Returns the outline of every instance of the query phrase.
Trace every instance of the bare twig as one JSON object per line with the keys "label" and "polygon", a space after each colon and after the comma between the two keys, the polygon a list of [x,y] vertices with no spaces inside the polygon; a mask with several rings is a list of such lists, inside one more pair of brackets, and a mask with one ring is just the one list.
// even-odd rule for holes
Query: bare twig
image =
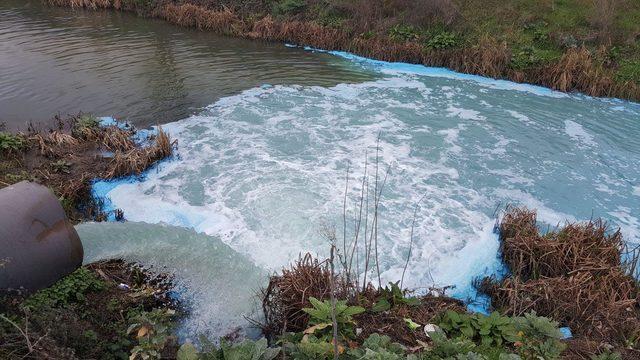
{"label": "bare twig", "polygon": [[403,285],[405,274],[412,254],[412,250],[414,231],[416,220],[417,213],[419,206],[420,202],[426,197],[425,193],[418,201],[415,205],[413,215],[412,225],[411,228],[410,237],[409,250],[406,261],[404,266],[400,283],[400,289],[403,289]]}

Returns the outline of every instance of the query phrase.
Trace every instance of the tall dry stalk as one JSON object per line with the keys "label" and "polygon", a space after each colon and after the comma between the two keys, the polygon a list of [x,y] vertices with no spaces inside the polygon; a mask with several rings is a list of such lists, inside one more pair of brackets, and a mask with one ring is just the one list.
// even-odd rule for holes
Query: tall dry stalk
{"label": "tall dry stalk", "polygon": [[409,264],[412,253],[414,234],[415,225],[417,216],[417,212],[419,208],[419,206],[422,201],[426,196],[426,193],[416,202],[414,209],[410,235],[409,251],[406,260],[403,270],[400,282],[400,289],[403,289],[403,285],[405,274]]}
{"label": "tall dry stalk", "polygon": [[331,313],[333,336],[334,356],[334,360],[338,360],[339,353],[338,344],[338,325],[336,315],[336,302],[335,279],[335,274],[334,255],[336,248],[335,243],[331,244],[330,260],[330,264],[331,276],[330,280],[331,294]]}

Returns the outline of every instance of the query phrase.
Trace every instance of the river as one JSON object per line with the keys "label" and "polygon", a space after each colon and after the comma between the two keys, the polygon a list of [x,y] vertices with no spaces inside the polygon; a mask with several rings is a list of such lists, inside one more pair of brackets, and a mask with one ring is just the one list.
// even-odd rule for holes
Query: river
{"label": "river", "polygon": [[224,96],[236,94],[245,89],[264,84],[299,84],[329,86],[348,81],[360,81],[368,79],[370,75],[328,55],[320,56],[286,49],[280,45],[221,37],[214,34],[171,26],[159,20],[143,19],[131,14],[108,11],[90,11],[43,6],[40,0],[5,0],[0,3],[0,123],[4,122],[9,129],[25,130],[30,122],[46,124],[51,117],[59,113],[63,115],[84,111],[113,116],[142,127],[174,121],[198,112],[205,106]]}
{"label": "river", "polygon": [[[72,73],[71,80],[96,77],[72,105],[129,120],[144,126],[158,121],[179,143],[178,156],[162,163],[142,177],[96,184],[96,192],[108,198],[108,207],[123,209],[129,224],[85,224],[78,227],[90,260],[117,256],[162,266],[179,273],[179,282],[200,310],[187,326],[194,333],[215,323],[226,302],[216,274],[230,280],[223,286],[243,288],[232,275],[211,264],[229,261],[254,274],[277,270],[305,251],[326,256],[329,246],[321,232],[333,227],[341,240],[344,188],[348,187],[347,234],[352,237],[363,176],[367,170],[372,191],[377,157],[380,181],[389,170],[379,208],[379,256],[382,281],[399,280],[411,245],[412,250],[404,285],[423,291],[430,286],[456,285],[450,293],[461,298],[475,295],[470,282],[477,276],[499,272],[497,235],[493,231],[495,209],[508,204],[525,205],[538,210],[539,221],[549,226],[601,216],[620,228],[627,241],[640,242],[640,104],[611,99],[599,99],[413,65],[376,62],[342,53],[327,53],[275,44],[255,43],[178,29],[166,24],[108,12],[89,13],[64,11],[25,6],[7,10],[14,24],[1,31],[3,39],[20,38],[9,29],[28,29],[30,23],[40,24],[24,37],[39,39],[57,31],[74,34],[70,41],[82,48],[81,63],[70,59],[59,74]],[[66,84],[46,81],[49,91],[22,80],[22,100],[11,100],[3,89],[0,114],[5,114],[5,105],[32,114],[39,112],[40,96],[56,104],[55,88],[62,93],[60,104],[66,97]],[[50,42],[10,40],[16,57],[3,51],[2,60],[20,68],[21,64],[51,56]],[[223,250],[221,257],[210,256],[208,245]],[[52,23],[47,14],[52,13],[63,19]],[[98,69],[118,64],[102,76]],[[64,47],[67,37],[60,37],[58,47]],[[410,234],[416,208],[414,238]]]}

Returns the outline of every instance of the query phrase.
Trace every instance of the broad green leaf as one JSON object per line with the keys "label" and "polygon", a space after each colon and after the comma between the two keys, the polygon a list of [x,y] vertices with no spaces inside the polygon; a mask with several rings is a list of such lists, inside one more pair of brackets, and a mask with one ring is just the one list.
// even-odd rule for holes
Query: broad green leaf
{"label": "broad green leaf", "polygon": [[372,311],[377,313],[387,311],[391,308],[391,305],[388,300],[387,300],[383,298],[376,302],[371,309]]}
{"label": "broad green leaf", "polygon": [[413,321],[412,319],[408,318],[404,318],[405,323],[406,323],[410,330],[415,330],[422,326],[421,325]]}
{"label": "broad green leaf", "polygon": [[184,343],[179,349],[177,353],[177,360],[198,360],[199,358],[197,349],[190,343]]}

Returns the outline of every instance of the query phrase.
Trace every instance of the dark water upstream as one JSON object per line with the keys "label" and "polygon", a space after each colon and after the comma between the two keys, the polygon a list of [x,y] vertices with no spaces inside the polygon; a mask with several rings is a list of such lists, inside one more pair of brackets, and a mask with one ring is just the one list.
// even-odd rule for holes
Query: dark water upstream
{"label": "dark water upstream", "polygon": [[57,113],[66,114],[82,111],[114,116],[141,126],[163,123],[187,117],[224,96],[233,95],[243,90],[264,84],[291,84],[332,86],[339,83],[364,81],[372,77],[354,65],[326,54],[315,54],[287,48],[282,45],[228,38],[173,26],[159,20],[142,19],[132,15],[108,11],[95,11],[74,10],[44,6],[39,1],[3,0],[0,4],[0,123],[4,122],[9,129],[24,129],[29,121],[44,122]]}

